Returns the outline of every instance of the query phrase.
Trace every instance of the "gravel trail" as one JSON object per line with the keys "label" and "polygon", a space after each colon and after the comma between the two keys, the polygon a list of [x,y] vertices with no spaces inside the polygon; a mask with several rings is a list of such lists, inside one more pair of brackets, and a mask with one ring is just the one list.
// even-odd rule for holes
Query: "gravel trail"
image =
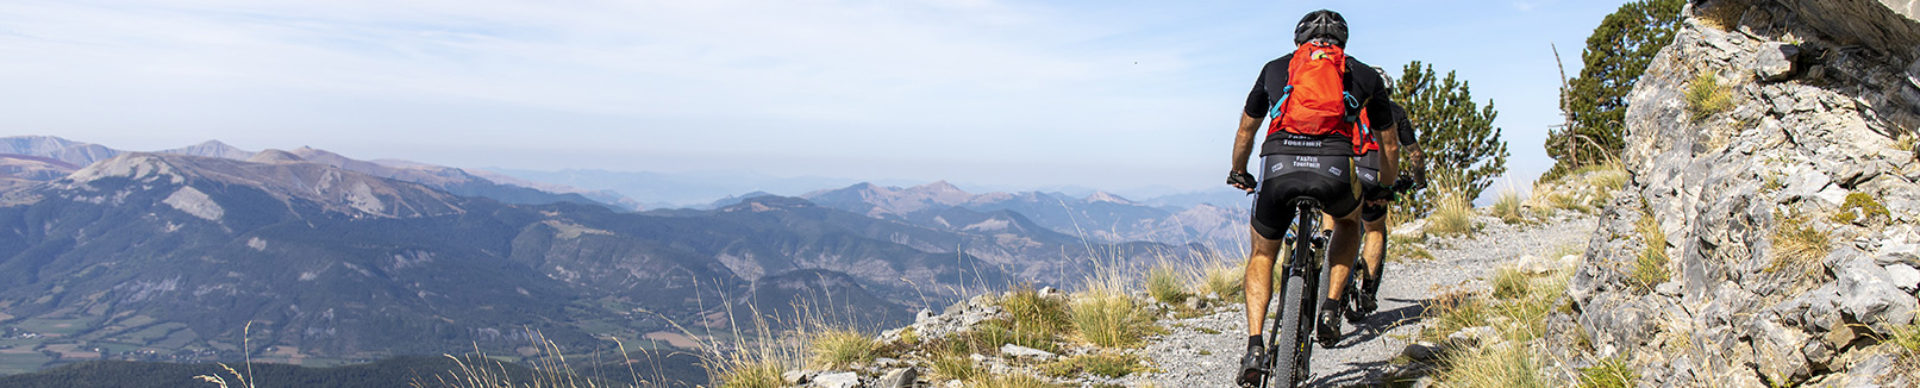
{"label": "gravel trail", "polygon": [[[1442,290],[1458,287],[1486,287],[1483,280],[1497,265],[1531,255],[1544,257],[1569,247],[1582,250],[1597,225],[1593,216],[1564,214],[1538,225],[1510,226],[1489,217],[1477,220],[1484,228],[1472,238],[1428,242],[1434,260],[1388,262],[1376,312],[1363,322],[1343,324],[1343,339],[1333,347],[1314,350],[1310,386],[1376,385],[1393,368],[1388,362],[1396,357],[1418,330],[1423,303]],[[1142,352],[1162,371],[1128,377],[1133,386],[1149,382],[1161,387],[1230,387],[1245,345],[1244,308],[1236,303],[1201,317],[1161,322],[1169,333],[1155,338]]]}

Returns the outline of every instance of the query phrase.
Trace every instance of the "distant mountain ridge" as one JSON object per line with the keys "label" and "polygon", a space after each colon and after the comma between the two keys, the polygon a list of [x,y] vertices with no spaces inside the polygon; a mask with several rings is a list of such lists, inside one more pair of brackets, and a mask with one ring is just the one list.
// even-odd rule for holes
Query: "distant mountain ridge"
{"label": "distant mountain ridge", "polygon": [[[311,162],[382,177],[424,184],[458,195],[484,197],[515,204],[537,204],[561,202],[604,205],[633,211],[632,201],[618,196],[599,193],[600,201],[576,192],[567,192],[568,187],[557,185],[543,185],[537,188],[530,182],[499,182],[473,174],[463,169],[397,160],[367,161],[357,160],[324,150],[307,147],[286,151],[269,149],[259,152],[247,151],[215,140],[184,147],[157,151],[153,153],[183,155],[258,162]],[[78,142],[51,136],[17,136],[0,138],[0,156],[11,154],[57,160],[78,169],[128,152],[90,143]],[[0,160],[0,174],[15,170],[37,169],[40,173],[30,174],[36,179],[29,179],[13,174],[15,178],[37,181],[51,180],[62,175],[58,168],[14,166],[22,162]]]}
{"label": "distant mountain ridge", "polygon": [[[522,205],[454,194],[433,185],[394,179],[305,159],[300,151],[266,150],[244,160],[157,153],[121,153],[61,177],[9,193],[0,204],[0,328],[0,335],[33,334],[31,341],[14,343],[44,365],[101,358],[187,362],[236,359],[244,353],[269,362],[321,359],[342,362],[402,354],[435,354],[479,347],[509,355],[533,330],[569,349],[597,349],[609,335],[634,341],[679,327],[725,330],[729,313],[792,316],[796,305],[835,310],[869,325],[899,324],[919,308],[937,308],[969,291],[1026,283],[1060,285],[1101,265],[1124,266],[1185,252],[1185,248],[1149,243],[1099,244],[1051,231],[1012,211],[980,212],[950,206],[918,213],[939,229],[908,221],[873,218],[790,197],[758,196],[716,209],[624,213],[577,203]],[[250,321],[253,348],[242,351],[235,340]]]}
{"label": "distant mountain ridge", "polygon": [[1198,204],[1183,209],[1152,206],[1136,202],[1111,193],[1097,191],[1085,197],[1077,198],[1057,193],[1032,192],[971,194],[943,180],[934,183],[904,188],[862,183],[842,188],[811,192],[801,196],[822,205],[879,218],[906,220],[930,227],[951,227],[930,216],[955,208],[979,212],[1010,212],[1019,214],[1037,225],[1058,233],[1106,242],[1149,241],[1171,244],[1203,243],[1214,244],[1245,239],[1246,212],[1243,208]]}

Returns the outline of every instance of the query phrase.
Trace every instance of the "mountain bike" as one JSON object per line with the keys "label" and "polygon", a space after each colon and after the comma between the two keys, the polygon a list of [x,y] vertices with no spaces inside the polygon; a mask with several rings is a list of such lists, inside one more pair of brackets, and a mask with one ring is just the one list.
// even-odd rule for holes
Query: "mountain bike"
{"label": "mountain bike", "polygon": [[1316,322],[1315,317],[1321,297],[1322,263],[1325,259],[1325,248],[1331,240],[1331,231],[1321,230],[1321,204],[1310,198],[1295,199],[1292,204],[1297,210],[1293,229],[1283,242],[1292,250],[1284,270],[1285,274],[1278,286],[1282,291],[1276,294],[1281,305],[1278,316],[1274,319],[1272,329],[1268,331],[1268,368],[1271,372],[1261,388],[1284,388],[1298,386],[1310,374],[1309,361],[1314,345],[1312,338]]}

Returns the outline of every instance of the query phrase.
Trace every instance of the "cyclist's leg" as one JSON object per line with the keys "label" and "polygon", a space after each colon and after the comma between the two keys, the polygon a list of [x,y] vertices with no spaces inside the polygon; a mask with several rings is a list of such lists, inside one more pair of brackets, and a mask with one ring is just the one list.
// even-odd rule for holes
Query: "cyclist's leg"
{"label": "cyclist's leg", "polygon": [[1261,335],[1273,287],[1273,271],[1276,265],[1276,258],[1282,244],[1282,239],[1263,236],[1256,226],[1251,233],[1252,248],[1246,266],[1244,284],[1244,291],[1248,324],[1248,333],[1250,337],[1257,338]]}
{"label": "cyclist's leg", "polygon": [[1386,237],[1388,232],[1385,218],[1382,217],[1365,223],[1366,230],[1362,252],[1367,268],[1367,279],[1379,279],[1384,258]]}
{"label": "cyclist's leg", "polygon": [[1333,240],[1330,246],[1328,254],[1330,265],[1329,283],[1327,299],[1336,300],[1341,300],[1341,293],[1345,291],[1355,259],[1359,252],[1363,227],[1357,208],[1339,217],[1327,216],[1329,228],[1333,230]]}

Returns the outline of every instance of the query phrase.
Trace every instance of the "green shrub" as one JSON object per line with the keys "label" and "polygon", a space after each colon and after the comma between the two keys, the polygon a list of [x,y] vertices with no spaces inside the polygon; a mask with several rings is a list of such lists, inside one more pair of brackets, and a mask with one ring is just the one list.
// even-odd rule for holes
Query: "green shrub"
{"label": "green shrub", "polygon": [[1569,80],[1560,92],[1561,109],[1567,118],[1567,125],[1549,132],[1544,147],[1556,163],[1542,177],[1550,179],[1580,167],[1620,160],[1625,134],[1624,116],[1629,104],[1628,96],[1660,50],[1672,42],[1684,19],[1681,12],[1686,2],[1682,0],[1645,0],[1626,3],[1602,19],[1589,36],[1579,59],[1581,70],[1577,77]]}
{"label": "green shrub", "polygon": [[1854,192],[1847,195],[1841,209],[1830,218],[1835,222],[1845,224],[1851,224],[1857,221],[1863,224],[1880,220],[1885,220],[1889,214],[1886,208],[1869,194],[1861,192]]}

